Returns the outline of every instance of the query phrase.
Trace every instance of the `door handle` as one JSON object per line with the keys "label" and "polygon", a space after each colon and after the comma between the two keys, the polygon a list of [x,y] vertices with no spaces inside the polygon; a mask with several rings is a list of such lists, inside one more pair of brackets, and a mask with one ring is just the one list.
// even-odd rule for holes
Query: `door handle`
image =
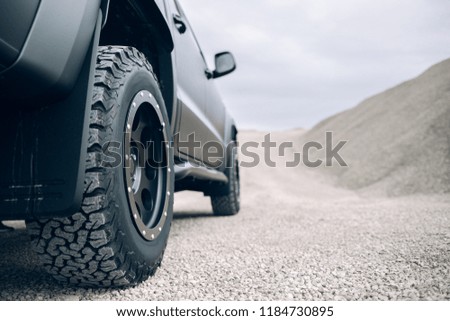
{"label": "door handle", "polygon": [[186,31],[187,30],[186,25],[182,18],[179,14],[174,14],[173,16],[173,20],[176,27],[180,34],[184,34]]}

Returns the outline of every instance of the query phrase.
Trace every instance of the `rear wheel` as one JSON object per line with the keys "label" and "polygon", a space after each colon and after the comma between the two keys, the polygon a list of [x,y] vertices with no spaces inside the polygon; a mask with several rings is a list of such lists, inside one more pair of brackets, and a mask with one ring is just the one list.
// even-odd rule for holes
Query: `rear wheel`
{"label": "rear wheel", "polygon": [[174,181],[173,172],[173,156],[170,144],[171,140],[167,113],[156,78],[144,55],[131,47],[100,47],[97,62],[93,102],[90,114],[89,135],[83,199],[80,211],[68,218],[34,221],[27,224],[32,243],[46,268],[56,279],[70,283],[105,287],[135,285],[153,275],[161,263],[168,238],[172,217]]}
{"label": "rear wheel", "polygon": [[233,148],[229,150],[232,155],[228,155],[228,160],[227,167],[225,173],[228,179],[228,183],[223,186],[219,188],[218,192],[211,196],[211,202],[214,214],[223,216],[228,215],[233,215],[238,213],[240,209],[240,187],[239,164],[237,152],[235,148]]}

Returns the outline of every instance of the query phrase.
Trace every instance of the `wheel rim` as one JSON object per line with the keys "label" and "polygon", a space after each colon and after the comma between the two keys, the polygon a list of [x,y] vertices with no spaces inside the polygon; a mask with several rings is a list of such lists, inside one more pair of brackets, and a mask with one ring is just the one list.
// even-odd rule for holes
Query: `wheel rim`
{"label": "wheel rim", "polygon": [[168,215],[168,207],[170,195],[168,188],[170,182],[169,151],[170,147],[165,128],[165,124],[160,107],[153,95],[149,92],[144,90],[136,94],[130,106],[126,124],[124,146],[125,164],[124,168],[125,176],[125,187],[132,218],[139,233],[145,240],[151,241],[156,239],[162,231]]}
{"label": "wheel rim", "polygon": [[234,190],[235,188],[237,202],[240,203],[240,186],[239,167],[239,162],[236,154],[235,158],[235,162],[234,167],[235,165],[234,172],[235,170],[234,176],[235,174],[234,185]]}

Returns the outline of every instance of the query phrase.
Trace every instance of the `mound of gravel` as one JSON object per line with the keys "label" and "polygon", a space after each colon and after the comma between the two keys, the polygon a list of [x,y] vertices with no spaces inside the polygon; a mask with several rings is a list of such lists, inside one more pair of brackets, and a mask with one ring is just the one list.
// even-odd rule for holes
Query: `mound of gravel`
{"label": "mound of gravel", "polygon": [[[450,59],[435,65],[418,77],[370,98],[353,108],[324,120],[304,135],[303,140],[324,142],[325,132],[329,131],[333,132],[334,145],[339,140],[349,141],[340,152],[349,167],[332,166],[324,169],[338,184],[347,188],[360,190],[375,194],[396,196],[420,193],[429,194],[437,193],[441,194],[450,192]],[[315,157],[324,157],[323,153],[317,153]]]}

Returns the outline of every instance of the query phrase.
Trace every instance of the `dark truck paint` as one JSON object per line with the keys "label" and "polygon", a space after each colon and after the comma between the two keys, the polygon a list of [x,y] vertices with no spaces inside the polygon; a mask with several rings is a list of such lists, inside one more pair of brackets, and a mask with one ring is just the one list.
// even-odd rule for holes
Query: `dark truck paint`
{"label": "dark truck paint", "polygon": [[99,45],[118,45],[134,47],[145,54],[157,75],[169,117],[172,134],[178,139],[174,141],[175,158],[179,166],[190,160],[196,167],[180,166],[176,171],[176,190],[192,189],[210,194],[223,179],[224,165],[216,169],[204,159],[204,155],[197,149],[192,155],[178,149],[177,142],[186,140],[193,132],[202,146],[208,142],[219,142],[224,148],[236,139],[237,129],[217,93],[212,78],[191,28],[179,5],[175,1],[147,0],[108,1],[102,0],[4,0],[0,6],[0,105],[3,115],[0,120],[0,131],[2,154],[0,161],[0,220],[30,219],[60,217],[71,215],[80,207],[83,192],[87,134],[87,124],[91,102],[93,81],[97,49]]}
{"label": "dark truck paint", "polygon": [[32,246],[47,271],[59,281],[86,286],[105,287],[119,287],[135,285],[154,275],[163,258],[173,216],[174,192],[184,190],[200,191],[210,198],[214,215],[234,215],[240,210],[239,164],[235,150],[237,143],[237,130],[214,85],[214,79],[232,72],[236,68],[233,56],[226,51],[215,56],[215,70],[209,70],[187,18],[176,0],[3,0],[0,6],[0,120],[1,151],[0,164],[0,220],[25,220]]}

